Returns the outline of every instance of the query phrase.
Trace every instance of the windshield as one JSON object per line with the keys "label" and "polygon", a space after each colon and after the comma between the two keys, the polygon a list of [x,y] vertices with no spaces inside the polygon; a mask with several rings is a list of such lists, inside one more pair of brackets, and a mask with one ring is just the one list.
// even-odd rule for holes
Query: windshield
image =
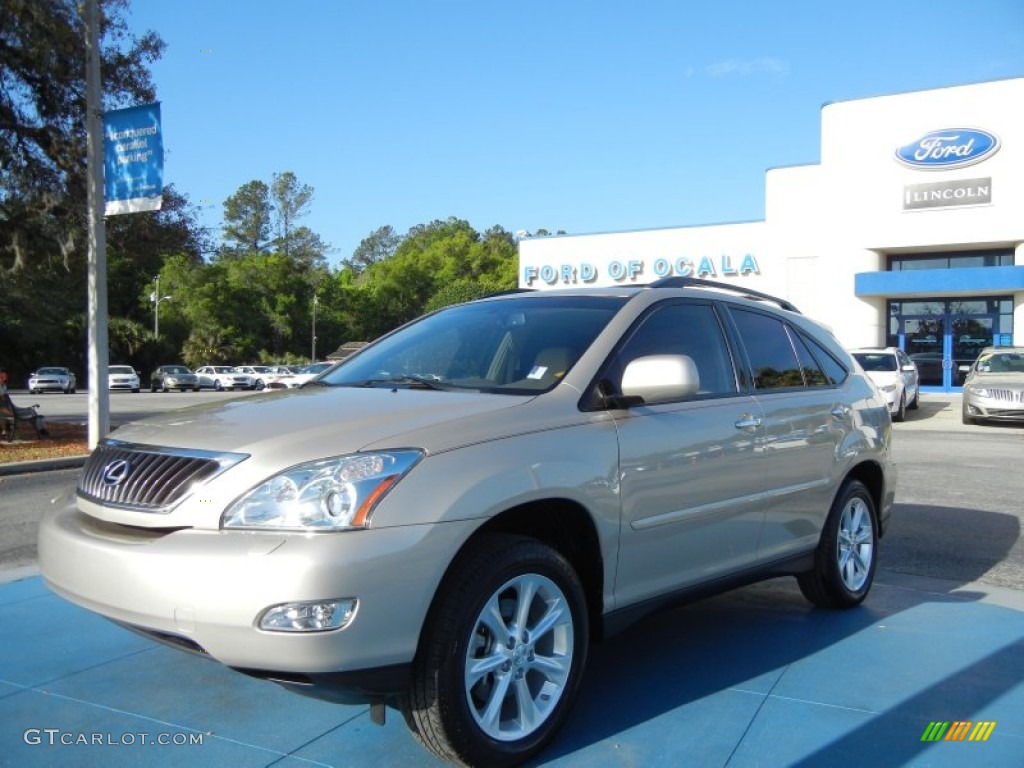
{"label": "windshield", "polygon": [[67,371],[63,368],[47,367],[49,368],[42,368],[38,370],[37,375],[66,375]]}
{"label": "windshield", "polygon": [[976,367],[979,372],[984,373],[1024,373],[1024,353],[999,353],[984,355],[977,361]]}
{"label": "windshield", "polygon": [[562,378],[626,301],[622,297],[535,296],[485,301],[448,308],[402,328],[361,351],[319,380],[320,384],[348,386],[412,386],[442,389],[466,389],[514,394],[535,393],[552,388]]}
{"label": "windshield", "polygon": [[181,374],[185,374],[190,373],[189,369],[183,366],[169,366],[164,369],[167,373]]}
{"label": "windshield", "polygon": [[111,366],[109,369],[109,373],[114,374],[135,374],[134,369],[128,366]]}
{"label": "windshield", "polygon": [[893,372],[898,370],[896,355],[886,353],[880,353],[876,354],[868,353],[855,353],[854,356],[863,369],[867,372]]}

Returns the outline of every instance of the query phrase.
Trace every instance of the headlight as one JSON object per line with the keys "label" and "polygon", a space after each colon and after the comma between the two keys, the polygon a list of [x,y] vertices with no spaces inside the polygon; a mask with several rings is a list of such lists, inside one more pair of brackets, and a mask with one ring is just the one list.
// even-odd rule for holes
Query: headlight
{"label": "headlight", "polygon": [[989,391],[986,389],[988,388],[971,386],[966,388],[973,394],[979,397],[984,398],[989,398]]}
{"label": "headlight", "polygon": [[278,529],[302,531],[333,531],[367,528],[373,510],[394,484],[421,459],[422,451],[405,450],[346,455],[302,464],[279,473],[247,493],[229,507],[221,519],[221,528]]}
{"label": "headlight", "polygon": [[895,392],[896,388],[897,388],[896,384],[888,384],[886,385],[882,385],[879,387],[881,391],[888,393]]}

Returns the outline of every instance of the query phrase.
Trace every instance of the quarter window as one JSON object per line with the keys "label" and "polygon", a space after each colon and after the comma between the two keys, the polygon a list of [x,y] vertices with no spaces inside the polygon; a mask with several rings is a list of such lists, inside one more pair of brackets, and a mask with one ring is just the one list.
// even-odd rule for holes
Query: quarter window
{"label": "quarter window", "polygon": [[849,370],[821,345],[813,339],[801,335],[800,338],[808,345],[827,380],[826,385],[837,386],[843,383],[849,375]]}
{"label": "quarter window", "polygon": [[755,389],[759,390],[804,387],[804,379],[800,363],[783,322],[777,319],[761,313],[733,309],[733,316],[741,336],[753,369]]}

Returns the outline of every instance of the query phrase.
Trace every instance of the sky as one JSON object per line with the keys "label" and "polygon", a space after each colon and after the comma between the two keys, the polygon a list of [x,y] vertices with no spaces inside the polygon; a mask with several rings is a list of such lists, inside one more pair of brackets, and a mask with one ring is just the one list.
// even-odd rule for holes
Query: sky
{"label": "sky", "polygon": [[498,224],[510,232],[546,230],[580,234],[763,220],[765,175],[769,168],[818,163],[820,154],[820,110],[827,103],[1024,76],[1024,0],[860,0],[851,4],[829,0],[443,0],[245,0],[132,0],[126,21],[134,32],[156,31],[168,46],[152,70],[163,117],[164,177],[201,209],[201,222],[219,242],[224,200],[251,179],[271,183],[274,173],[289,171],[316,190],[309,214],[301,221],[334,247],[328,259],[336,267],[373,231],[388,224],[399,234],[437,219],[462,218],[480,232]]}

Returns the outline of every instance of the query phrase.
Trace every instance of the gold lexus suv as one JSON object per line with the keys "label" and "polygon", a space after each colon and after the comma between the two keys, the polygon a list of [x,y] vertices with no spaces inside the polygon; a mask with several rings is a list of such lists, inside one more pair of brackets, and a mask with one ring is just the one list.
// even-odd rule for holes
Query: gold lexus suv
{"label": "gold lexus suv", "polygon": [[830,333],[783,301],[734,286],[672,278],[648,286],[516,292],[447,308],[420,318],[377,340],[301,388],[196,406],[124,426],[97,447],[81,475],[75,496],[49,513],[40,526],[39,559],[46,582],[56,593],[131,628],[257,677],[335,700],[368,703],[374,720],[382,723],[387,706],[398,707],[421,744],[443,759],[465,765],[504,766],[528,760],[551,741],[571,710],[591,643],[656,609],[761,579],[794,574],[805,596],[819,607],[858,606],[870,589],[895,492],[887,403]]}

